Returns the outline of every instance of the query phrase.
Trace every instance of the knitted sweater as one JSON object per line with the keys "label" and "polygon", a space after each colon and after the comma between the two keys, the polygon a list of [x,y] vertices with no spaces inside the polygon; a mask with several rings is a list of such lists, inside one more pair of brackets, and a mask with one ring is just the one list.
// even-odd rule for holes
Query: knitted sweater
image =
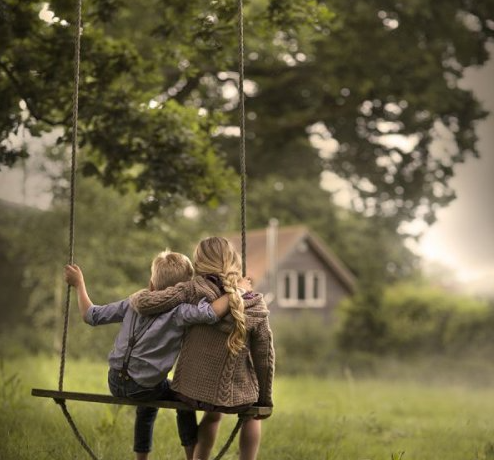
{"label": "knitted sweater", "polygon": [[[172,389],[190,398],[219,406],[231,407],[252,404],[272,407],[272,385],[274,373],[274,353],[272,335],[268,319],[269,313],[261,293],[244,300],[247,335],[245,347],[235,356],[227,349],[227,338],[234,325],[233,317],[229,314],[215,325],[198,325],[189,328],[185,335],[173,380]],[[171,309],[183,302],[197,303],[201,298],[206,297],[208,301],[212,301],[222,295],[221,290],[212,282],[198,275],[194,280],[178,284],[163,291],[140,290],[130,297],[131,306],[142,315],[157,314]]]}

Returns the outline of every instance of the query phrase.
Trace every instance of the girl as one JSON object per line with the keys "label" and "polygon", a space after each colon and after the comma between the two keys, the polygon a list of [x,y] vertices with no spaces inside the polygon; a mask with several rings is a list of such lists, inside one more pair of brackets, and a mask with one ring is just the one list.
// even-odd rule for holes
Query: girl
{"label": "girl", "polygon": [[[196,277],[191,281],[179,284],[163,291],[140,291],[131,297],[131,306],[143,316],[160,313],[181,302],[195,302],[205,297],[211,301],[226,293],[229,299],[230,314],[214,326],[197,325],[189,328],[185,335],[171,389],[179,393],[179,397],[196,409],[207,411],[198,429],[197,441],[193,459],[207,460],[213,446],[222,412],[238,412],[253,404],[272,407],[272,384],[274,372],[274,353],[267,309],[261,293],[242,292],[237,286],[242,277],[240,257],[228,240],[221,237],[211,237],[201,241],[195,251],[193,260]],[[240,460],[256,460],[261,433],[260,418],[244,421],[240,436]]]}

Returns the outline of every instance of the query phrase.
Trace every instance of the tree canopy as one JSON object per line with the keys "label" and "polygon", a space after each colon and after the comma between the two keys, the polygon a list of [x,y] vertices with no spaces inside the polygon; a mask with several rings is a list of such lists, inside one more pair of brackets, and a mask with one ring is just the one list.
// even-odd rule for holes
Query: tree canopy
{"label": "tree canopy", "polygon": [[[448,2],[385,0],[355,1],[331,0],[251,0],[245,2],[248,169],[250,179],[261,179],[274,172],[289,178],[302,175],[316,180],[325,169],[349,181],[359,194],[356,206],[397,222],[420,216],[432,223],[436,209],[455,197],[449,183],[456,164],[477,153],[475,123],[486,115],[472,93],[458,85],[466,66],[481,65],[488,59],[486,44],[494,35],[493,0],[456,0]],[[233,0],[190,1],[162,0],[92,0],[84,1],[80,106],[80,138],[83,172],[121,190],[132,188],[147,193],[141,209],[149,216],[176,199],[186,198],[195,202],[215,204],[225,194],[235,176],[237,143],[236,134],[238,94],[235,88],[237,63],[236,4]],[[59,142],[66,142],[70,134],[72,63],[72,42],[75,1],[55,0],[47,5],[35,0],[4,0],[0,2],[0,146],[0,164],[10,165],[28,152],[7,141],[22,125],[38,136],[60,126],[65,128]],[[435,153],[431,146],[438,137],[447,137],[452,143],[452,149]]]}

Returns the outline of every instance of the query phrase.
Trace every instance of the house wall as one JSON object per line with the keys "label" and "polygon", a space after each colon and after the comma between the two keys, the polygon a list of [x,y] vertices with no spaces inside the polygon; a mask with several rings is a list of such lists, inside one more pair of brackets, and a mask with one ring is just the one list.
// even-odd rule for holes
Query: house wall
{"label": "house wall", "polygon": [[[334,273],[310,246],[304,241],[300,241],[281,263],[277,266],[276,283],[276,296],[269,306],[272,315],[290,315],[297,316],[304,312],[310,313],[321,317],[326,321],[330,321],[335,308],[340,301],[349,295],[348,291],[341,283]],[[316,307],[312,307],[308,305],[292,306],[288,307],[279,305],[278,292],[278,286],[279,280],[283,275],[284,270],[304,271],[317,270],[323,272],[325,276],[325,290],[326,296],[324,306]],[[255,289],[266,294],[272,291],[269,281],[264,279]]]}

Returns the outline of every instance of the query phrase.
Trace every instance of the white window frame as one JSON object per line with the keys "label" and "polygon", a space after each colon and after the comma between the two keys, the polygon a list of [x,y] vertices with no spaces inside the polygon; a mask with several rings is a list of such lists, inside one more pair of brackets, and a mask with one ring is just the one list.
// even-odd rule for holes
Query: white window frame
{"label": "white window frame", "polygon": [[[308,270],[304,271],[288,270],[281,270],[278,275],[278,281],[277,285],[278,295],[278,303],[280,307],[293,308],[301,307],[308,308],[320,308],[325,306],[326,302],[326,275],[324,271],[320,270]],[[298,299],[298,276],[301,272],[304,275],[306,299]],[[316,276],[319,280],[319,290],[320,296],[316,299],[312,298],[314,283]],[[289,298],[285,298],[285,280],[288,275],[290,282],[290,291]]]}

